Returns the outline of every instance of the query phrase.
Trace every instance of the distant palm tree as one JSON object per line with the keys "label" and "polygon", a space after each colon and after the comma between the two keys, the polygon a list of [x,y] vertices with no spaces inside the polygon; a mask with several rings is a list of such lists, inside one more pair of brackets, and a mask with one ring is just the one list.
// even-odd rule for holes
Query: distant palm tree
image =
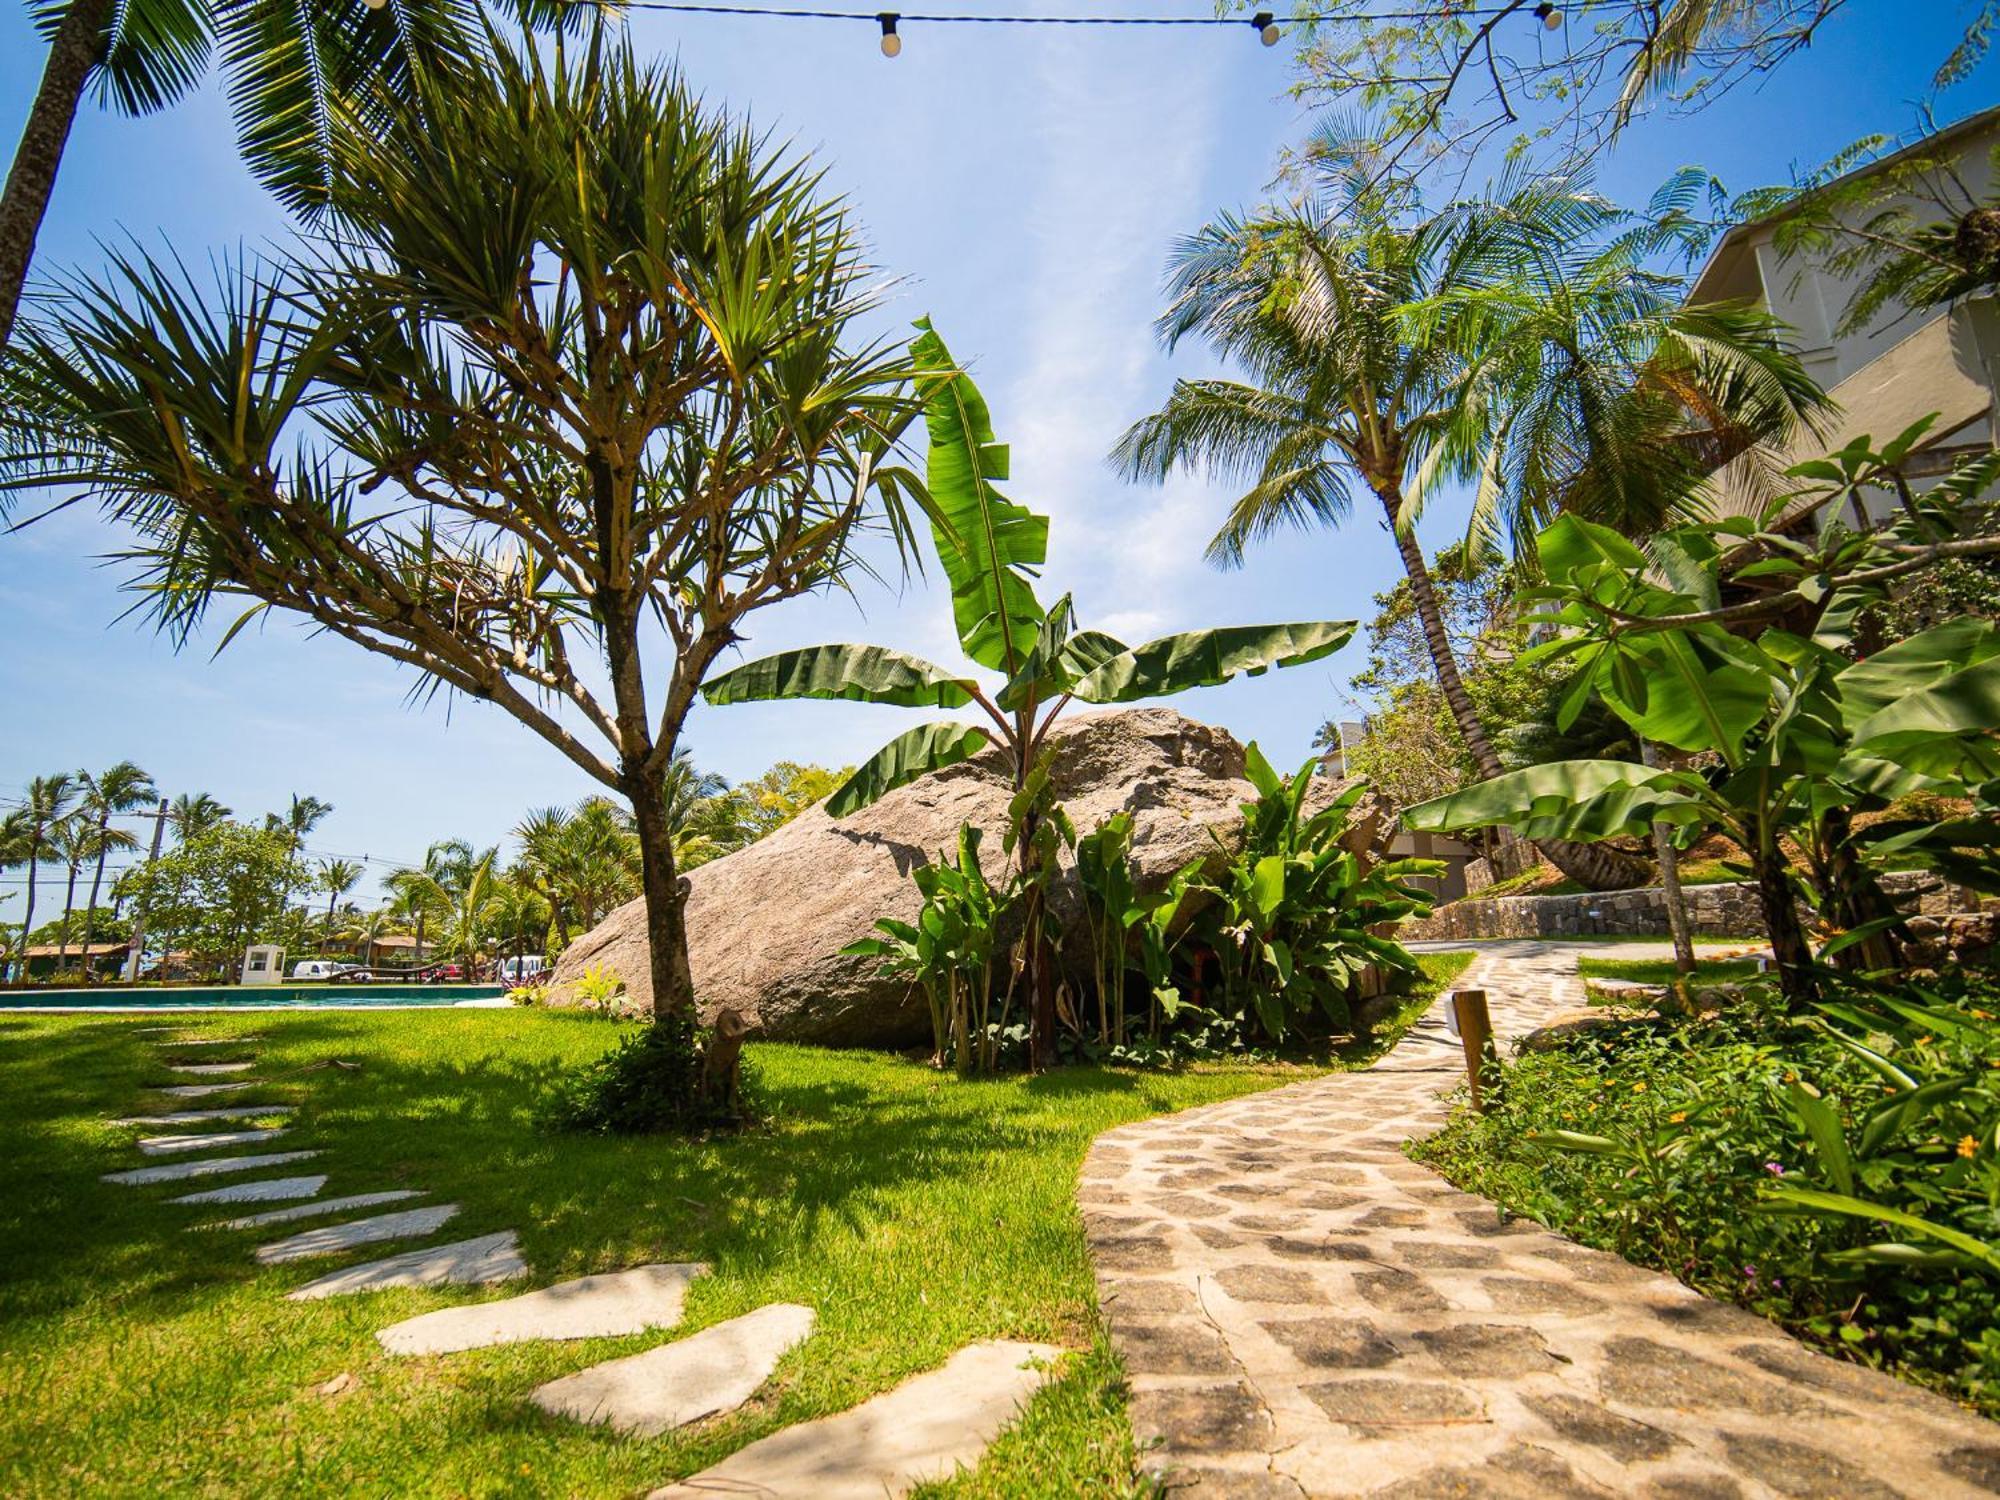
{"label": "distant palm tree", "polygon": [[265,826],[268,830],[285,834],[288,842],[287,868],[279,889],[279,921],[284,924],[289,910],[289,898],[296,886],[300,854],[305,836],[315,828],[334,810],[333,806],[315,797],[293,794],[285,814],[266,814]]}
{"label": "distant palm tree", "polygon": [[81,773],[80,780],[82,791],[80,813],[95,823],[95,864],[85,918],[83,938],[85,984],[89,983],[93,973],[89,953],[95,934],[96,915],[107,855],[113,849],[136,849],[138,840],[129,832],[111,828],[111,819],[152,803],[158,792],[150,775],[130,761],[122,761],[102,773]]}
{"label": "distant palm tree", "polygon": [[744,800],[732,793],[728,781],[718,773],[700,771],[694,764],[689,750],[676,751],[665,773],[667,822],[673,837],[676,867],[684,871],[734,851],[751,841],[750,821]]}
{"label": "distant palm tree", "polygon": [[195,89],[215,57],[227,77],[240,148],[253,174],[295,211],[324,206],[330,189],[329,158],[337,124],[346,113],[372,119],[387,97],[411,97],[419,64],[459,61],[477,55],[475,8],[458,0],[295,0],[291,3],[235,4],[209,0],[55,0],[32,8],[50,50],[0,201],[0,346],[5,346],[76,110],[89,84],[121,113],[137,117],[157,112]]}
{"label": "distant palm tree", "polygon": [[498,848],[479,852],[463,839],[447,839],[430,846],[423,867],[395,871],[386,882],[416,918],[419,962],[422,956],[424,924],[429,917],[435,916],[452,923],[440,946],[457,948],[464,954],[468,969],[476,956],[478,922],[492,897]]}
{"label": "distant palm tree", "polygon": [[24,861],[27,871],[26,906],[24,911],[21,973],[25,977],[27,937],[32,933],[37,889],[37,869],[50,850],[52,837],[68,818],[76,795],[74,776],[65,772],[36,778],[29,784],[20,812],[25,836]]}
{"label": "distant palm tree", "polygon": [[360,883],[366,872],[364,865],[341,859],[321,860],[318,870],[319,885],[328,892],[327,925],[327,940],[332,940],[335,908],[339,900]]}
{"label": "distant palm tree", "polygon": [[610,910],[640,894],[638,844],[623,812],[606,798],[589,797],[570,810],[555,807],[533,810],[513,832],[522,850],[515,870],[546,900],[550,910],[549,951],[559,951],[577,932],[590,930]]}
{"label": "distant palm tree", "polygon": [[48,842],[50,850],[67,869],[64,911],[58,933],[57,973],[65,972],[72,931],[74,896],[81,869],[92,857],[96,849],[95,830],[89,818],[80,812],[74,811],[52,828]]}
{"label": "distant palm tree", "polygon": [[224,806],[207,793],[182,793],[169,806],[168,821],[178,842],[184,842],[232,817],[232,809]]}
{"label": "distant palm tree", "polygon": [[[15,808],[0,817],[0,870],[11,870],[27,864],[30,857],[30,819],[26,808]],[[15,977],[13,970],[18,959],[17,944],[9,938],[4,955],[0,955],[0,975]],[[12,900],[11,895],[1,899]]]}

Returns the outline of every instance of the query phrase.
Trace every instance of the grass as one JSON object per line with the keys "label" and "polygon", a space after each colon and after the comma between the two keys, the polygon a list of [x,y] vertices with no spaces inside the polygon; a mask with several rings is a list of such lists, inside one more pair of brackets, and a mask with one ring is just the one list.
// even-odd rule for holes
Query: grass
{"label": "grass", "polygon": [[[163,1017],[0,1017],[0,1495],[624,1496],[687,1474],[780,1426],[847,1408],[983,1337],[1046,1339],[1079,1351],[977,1471],[936,1489],[951,1496],[1119,1495],[1133,1486],[1121,1369],[1103,1336],[1073,1193],[1081,1157],[1096,1133],[1122,1122],[1279,1085],[1364,1060],[1353,1053],[1297,1062],[1213,1064],[1164,1075],[1078,1067],[1042,1077],[962,1083],[895,1056],[769,1045],[751,1049],[776,1116],[767,1130],[718,1143],[547,1137],[530,1124],[536,1100],[552,1079],[610,1046],[615,1024],[538,1011],[439,1011],[190,1016],[188,1029],[207,1036],[252,1034],[268,1088],[212,1102],[291,1103],[295,1139],[324,1153],[295,1169],[329,1172],[328,1196],[410,1186],[463,1206],[448,1239],[515,1227],[537,1283],[650,1261],[708,1260],[715,1273],[694,1286],[679,1336],[779,1299],[816,1307],[818,1332],[739,1413],[653,1440],[622,1439],[543,1415],[524,1399],[539,1382],[660,1342],[658,1334],[392,1360],[375,1344],[374,1330],[424,1310],[505,1292],[402,1291],[293,1304],[281,1296],[338,1261],[258,1269],[250,1253],[256,1234],[185,1233],[187,1224],[223,1213],[166,1205],[183,1188],[105,1185],[98,1174],[134,1164],[133,1135],[106,1118],[160,1109],[161,1049],[137,1029]],[[1466,954],[1424,955],[1435,984],[1458,972]]]}
{"label": "grass", "polygon": [[[1581,957],[1578,961],[1578,973],[1586,979],[1609,979],[1664,986],[1672,984],[1679,976],[1672,959],[1648,960],[1633,960]],[[1757,960],[1753,958],[1698,958],[1693,977],[1696,984],[1736,983],[1754,976],[1757,971]]]}

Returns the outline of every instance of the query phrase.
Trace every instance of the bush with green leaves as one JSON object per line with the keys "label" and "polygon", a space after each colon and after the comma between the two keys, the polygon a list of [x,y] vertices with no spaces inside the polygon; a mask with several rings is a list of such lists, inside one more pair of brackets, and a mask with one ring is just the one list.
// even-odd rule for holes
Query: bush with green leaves
{"label": "bush with green leaves", "polygon": [[1419,971],[1408,950],[1378,930],[1431,912],[1434,896],[1409,880],[1440,875],[1444,866],[1433,859],[1399,859],[1367,864],[1343,843],[1352,809],[1367,789],[1358,781],[1311,817],[1303,812],[1318,762],[1309,759],[1291,778],[1279,776],[1253,741],[1246,754],[1246,774],[1259,796],[1243,805],[1242,839],[1218,875],[1194,886],[1212,900],[1196,917],[1197,928],[1212,945],[1220,975],[1218,1007],[1274,1043],[1301,1032],[1348,1029],[1353,1007],[1369,983],[1406,981]]}
{"label": "bush with green leaves", "polygon": [[1984,972],[1956,974],[1935,990],[1890,989],[1829,975],[1834,991],[1803,1017],[1790,1013],[1771,986],[1752,987],[1747,1003],[1719,1017],[1655,1020],[1587,1033],[1507,1066],[1496,1106],[1484,1115],[1464,1114],[1415,1153],[1459,1184],[1576,1238],[1670,1272],[1703,1292],[1742,1304],[1833,1350],[1921,1381],[2000,1416],[2000,1043],[2000,980]]}
{"label": "bush with green leaves", "polygon": [[667,1012],[621,1037],[614,1048],[589,1066],[560,1079],[542,1104],[541,1121],[545,1128],[561,1132],[615,1135],[671,1133],[693,1135],[709,1131],[732,1131],[762,1116],[754,1069],[747,1061],[740,1064],[734,1090],[706,1087],[703,1039],[692,1022],[678,1013]]}

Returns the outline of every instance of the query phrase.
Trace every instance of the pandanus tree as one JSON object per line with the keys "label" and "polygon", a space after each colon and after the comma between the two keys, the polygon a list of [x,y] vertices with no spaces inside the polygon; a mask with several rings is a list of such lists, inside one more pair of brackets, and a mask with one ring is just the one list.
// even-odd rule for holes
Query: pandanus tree
{"label": "pandanus tree", "polygon": [[828,586],[848,563],[855,528],[878,515],[879,464],[911,413],[902,348],[852,337],[880,296],[855,223],[809,163],[700,101],[682,79],[601,38],[553,57],[496,45],[490,65],[424,86],[420,108],[391,99],[336,134],[337,219],[314,245],[280,265],[224,263],[214,295],[144,255],[122,257],[102,279],[75,279],[47,316],[18,328],[1,375],[0,486],[66,488],[136,534],[137,585],[176,642],[188,640],[219,600],[287,613],[419,674],[417,694],[459,693],[507,713],[631,807],[639,846],[655,1016],[693,1032],[694,995],[663,780],[702,679],[754,610]]}
{"label": "pandanus tree", "polygon": [[[1301,201],[1211,223],[1176,248],[1159,332],[1168,349],[1199,337],[1243,376],[1178,380],[1164,406],[1127,431],[1113,456],[1130,477],[1155,482],[1186,466],[1246,485],[1208,549],[1216,565],[1239,566],[1250,545],[1284,528],[1344,524],[1352,514],[1357,486],[1372,500],[1400,555],[1440,691],[1479,775],[1498,776],[1504,766],[1465,686],[1427,561],[1413,529],[1429,496],[1448,479],[1475,485],[1475,515],[1485,522],[1607,492],[1622,506],[1665,510],[1699,486],[1701,450],[1667,438],[1662,412],[1678,414],[1694,430],[1781,437],[1798,425],[1814,393],[1769,320],[1737,308],[1680,309],[1670,283],[1637,264],[1645,237],[1613,236],[1617,212],[1570,178],[1539,179],[1487,201],[1427,212],[1410,191],[1386,184],[1340,140],[1327,140],[1313,157],[1314,189]],[[1593,889],[1637,884],[1644,866],[1613,849],[1545,839],[1539,847],[1551,862]],[[1608,236],[1611,243],[1594,255],[1577,248]]]}
{"label": "pandanus tree", "polygon": [[[913,349],[928,438],[926,482],[932,541],[951,595],[955,629],[971,667],[948,668],[881,645],[834,644],[791,650],[746,663],[709,680],[702,694],[712,705],[776,699],[842,699],[916,708],[975,708],[980,721],[936,721],[908,729],[859,766],[827,800],[829,815],[844,818],[912,780],[996,746],[1017,792],[1008,843],[1027,882],[1026,955],[1032,1066],[1053,1065],[1057,1019],[1055,958],[1040,921],[1041,886],[1032,867],[1046,858],[1047,801],[1032,784],[1037,761],[1059,716],[1074,702],[1109,706],[1165,695],[1328,656],[1350,639],[1353,622],[1232,626],[1179,633],[1132,647],[1103,633],[1076,629],[1068,595],[1047,608],[1037,599],[1031,579],[1045,561],[1049,519],[1005,497],[996,486],[1008,478],[1008,449],[996,441],[986,401],[926,320]],[[981,670],[999,676],[998,685],[980,680]]]}

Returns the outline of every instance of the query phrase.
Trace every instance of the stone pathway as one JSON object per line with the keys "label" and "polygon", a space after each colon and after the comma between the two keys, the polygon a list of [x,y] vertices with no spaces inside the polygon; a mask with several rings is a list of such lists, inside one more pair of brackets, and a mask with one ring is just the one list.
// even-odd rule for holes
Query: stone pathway
{"label": "stone pathway", "polygon": [[[1143,1465],[1177,1496],[1298,1500],[1298,1496],[1637,1497],[1664,1500],[1812,1497],[1816,1500],[1966,1500],[2000,1493],[2000,1428],[1889,1377],[1809,1351],[1769,1322],[1703,1298],[1677,1282],[1499,1213],[1403,1156],[1402,1143],[1443,1126],[1446,1093],[1463,1081],[1463,1050],[1443,1025],[1443,1002],[1376,1066],[1121,1127],[1100,1136],[1087,1157],[1079,1194],[1105,1315],[1131,1380],[1130,1414]],[[1584,1001],[1572,947],[1524,943],[1487,947],[1459,984],[1486,988],[1497,1032],[1509,1039]]]}
{"label": "stone pathway", "polygon": [[[767,1437],[662,1494],[707,1495],[717,1491],[817,1500],[902,1495],[918,1483],[976,1463],[990,1441],[1044,1382],[1060,1349],[996,1342],[962,1349],[950,1362],[852,1410]],[[528,1399],[551,1414],[642,1438],[733,1411],[763,1388],[787,1352],[812,1337],[815,1309],[774,1303],[637,1354],[598,1363],[533,1389]],[[439,1356],[526,1340],[580,1340],[672,1328],[682,1320],[689,1284],[710,1270],[705,1264],[675,1262],[587,1276],[517,1296],[441,1309],[380,1329],[376,1338],[390,1354]],[[413,1249],[337,1269],[286,1293],[288,1300],[307,1301],[395,1288],[490,1285],[529,1275],[513,1230]],[[320,1199],[328,1174],[235,1182],[166,1200],[187,1206],[290,1202],[291,1206],[187,1226],[191,1230],[260,1231],[420,1197],[417,1189],[395,1189]],[[256,1247],[254,1257],[264,1266],[343,1254],[364,1246],[431,1236],[460,1211],[450,1202],[319,1224]],[[183,1159],[104,1174],[104,1181],[137,1187],[290,1163],[321,1154],[305,1150]],[[291,1132],[289,1124],[140,1136],[134,1143],[144,1156],[175,1156],[264,1144]],[[125,1116],[112,1123],[141,1129],[291,1117],[288,1107],[243,1105]],[[266,1086],[268,1078],[158,1086],[149,1092],[182,1099]],[[137,1028],[164,1048],[239,1046],[256,1038],[180,1036],[172,1026]],[[168,1072],[199,1077],[249,1072],[256,1062],[166,1063]]]}
{"label": "stone pathway", "polygon": [[747,1446],[711,1468],[653,1492],[646,1500],[713,1500],[717,1494],[759,1497],[763,1500],[876,1500],[905,1495],[919,1484],[976,1464],[986,1448],[1050,1376],[1063,1351],[1053,1346],[992,1340],[963,1348],[940,1369],[922,1374],[843,1413],[795,1425]]}

